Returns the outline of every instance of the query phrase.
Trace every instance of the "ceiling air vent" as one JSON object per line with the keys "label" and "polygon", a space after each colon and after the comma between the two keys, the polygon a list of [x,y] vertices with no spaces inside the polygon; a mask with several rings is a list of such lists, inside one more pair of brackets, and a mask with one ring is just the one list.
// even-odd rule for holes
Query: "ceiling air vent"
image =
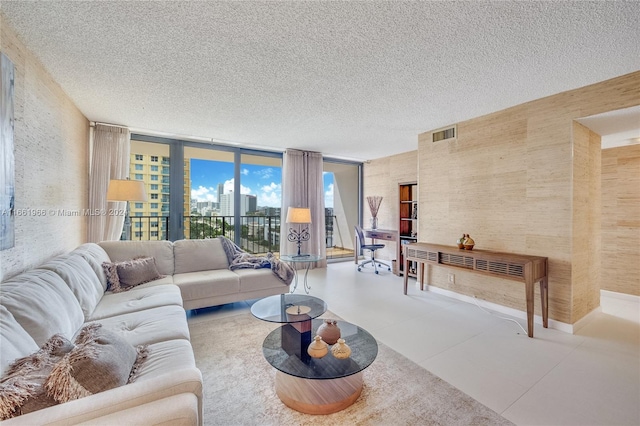
{"label": "ceiling air vent", "polygon": [[455,139],[457,135],[456,134],[456,126],[453,126],[432,132],[432,142],[437,142],[445,140]]}

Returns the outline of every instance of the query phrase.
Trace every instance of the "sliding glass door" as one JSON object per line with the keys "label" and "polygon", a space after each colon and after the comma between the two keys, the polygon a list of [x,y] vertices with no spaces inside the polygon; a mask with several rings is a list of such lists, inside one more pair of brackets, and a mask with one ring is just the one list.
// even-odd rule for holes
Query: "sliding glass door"
{"label": "sliding glass door", "polygon": [[360,199],[360,185],[361,165],[357,163],[332,161],[325,159],[323,165],[324,170],[325,214],[327,250],[327,259],[335,259],[352,258],[354,254],[354,226],[358,224],[359,219]]}

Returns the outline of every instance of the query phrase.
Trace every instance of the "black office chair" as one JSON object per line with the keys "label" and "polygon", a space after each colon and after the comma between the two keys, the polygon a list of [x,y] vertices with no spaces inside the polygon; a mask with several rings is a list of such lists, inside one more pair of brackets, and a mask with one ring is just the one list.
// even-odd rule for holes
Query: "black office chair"
{"label": "black office chair", "polygon": [[386,246],[383,244],[366,244],[366,243],[363,231],[359,226],[354,226],[359,240],[360,249],[370,250],[371,254],[370,259],[364,261],[358,265],[358,271],[361,271],[363,266],[369,263],[373,264],[375,274],[379,274],[378,267],[387,266],[389,271],[391,271],[391,266],[379,260],[375,259],[375,251],[383,248]]}

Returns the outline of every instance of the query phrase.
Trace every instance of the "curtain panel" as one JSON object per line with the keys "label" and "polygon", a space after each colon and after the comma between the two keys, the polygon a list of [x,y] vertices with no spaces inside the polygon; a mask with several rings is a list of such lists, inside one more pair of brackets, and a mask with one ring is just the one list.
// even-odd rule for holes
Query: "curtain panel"
{"label": "curtain panel", "polygon": [[289,207],[310,207],[312,222],[309,226],[310,240],[302,243],[301,252],[323,256],[323,260],[315,263],[315,267],[326,267],[326,240],[323,171],[323,158],[322,153],[287,149],[283,155],[282,182],[281,236],[280,241],[280,254],[290,254],[298,252],[296,243],[288,241],[287,237],[290,225],[285,222]]}
{"label": "curtain panel", "polygon": [[129,174],[130,152],[130,132],[128,128],[110,125],[96,124],[94,131],[89,183],[89,209],[100,214],[90,215],[88,219],[88,242],[97,242],[121,239],[125,216],[110,214],[110,212],[123,212],[127,207],[126,202],[107,202],[106,195],[110,179],[126,179]]}

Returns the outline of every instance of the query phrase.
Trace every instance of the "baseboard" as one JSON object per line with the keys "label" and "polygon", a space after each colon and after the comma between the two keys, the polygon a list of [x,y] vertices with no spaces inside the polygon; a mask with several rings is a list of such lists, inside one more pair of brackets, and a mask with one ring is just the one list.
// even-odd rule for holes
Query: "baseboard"
{"label": "baseboard", "polygon": [[615,292],[604,290],[600,290],[600,304],[603,313],[620,317],[632,321],[640,323],[640,296],[633,295]]}
{"label": "baseboard", "polygon": [[[551,319],[548,320],[548,327],[571,334],[574,334],[591,321],[600,312],[640,323],[640,296],[631,295],[604,290],[600,290],[600,305],[573,324],[569,324]],[[431,285],[425,284],[425,291],[430,291],[434,293],[443,295],[450,298],[473,304],[477,303],[484,308],[520,319],[527,321],[526,312],[469,296]],[[534,323],[542,325],[542,318],[538,315],[534,315]],[[420,289],[420,283],[416,281],[416,287]]]}
{"label": "baseboard", "polygon": [[599,305],[598,307],[594,309],[572,325],[572,334],[574,334],[586,325],[592,320],[593,320],[596,315],[602,311],[602,309]]}
{"label": "baseboard", "polygon": [[[434,286],[426,284],[425,287],[425,291],[430,291],[434,293],[439,294],[458,300],[473,304],[477,302],[481,306],[492,311],[511,316],[525,321],[525,328],[527,317],[526,312],[515,309],[484,300],[461,294]],[[573,325],[551,319],[548,319],[548,327],[571,334],[575,333],[580,328],[586,324],[586,322],[581,325],[577,324],[582,322],[582,319]],[[542,317],[538,315],[534,315],[534,323],[537,324],[542,325]],[[595,312],[593,312],[587,315],[589,318]],[[419,282],[415,284],[420,288]],[[575,325],[579,325],[578,329]]]}

